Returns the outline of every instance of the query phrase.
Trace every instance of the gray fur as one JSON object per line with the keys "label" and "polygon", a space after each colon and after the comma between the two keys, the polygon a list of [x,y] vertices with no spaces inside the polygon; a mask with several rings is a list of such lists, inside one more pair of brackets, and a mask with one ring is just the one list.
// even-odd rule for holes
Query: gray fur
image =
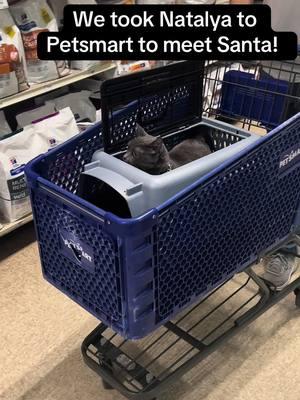
{"label": "gray fur", "polygon": [[186,139],[177,145],[169,152],[165,146],[162,138],[149,135],[145,131],[141,126],[137,124],[136,137],[129,142],[127,151],[123,157],[124,161],[144,171],[154,175],[160,174],[176,168],[203,157],[211,153],[211,150],[209,146],[206,142],[203,134],[199,133],[194,137],[189,139]]}

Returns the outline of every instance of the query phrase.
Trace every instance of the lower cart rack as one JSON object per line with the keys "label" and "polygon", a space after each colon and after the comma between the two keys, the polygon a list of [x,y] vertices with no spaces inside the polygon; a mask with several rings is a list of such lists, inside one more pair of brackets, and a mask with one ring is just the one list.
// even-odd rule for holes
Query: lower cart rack
{"label": "lower cart rack", "polygon": [[262,314],[292,291],[296,293],[296,305],[300,307],[300,276],[281,292],[273,292],[267,285],[252,269],[248,268],[245,272],[224,283],[195,305],[144,339],[137,341],[125,340],[102,323],[83,341],[82,352],[86,364],[102,377],[105,389],[115,388],[128,398],[153,399],[175,382],[185,373],[199,363],[247,325]]}

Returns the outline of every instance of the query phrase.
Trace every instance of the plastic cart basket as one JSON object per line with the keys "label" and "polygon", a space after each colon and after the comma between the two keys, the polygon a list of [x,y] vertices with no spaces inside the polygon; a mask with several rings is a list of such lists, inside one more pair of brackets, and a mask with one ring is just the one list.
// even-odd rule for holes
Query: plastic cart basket
{"label": "plastic cart basket", "polygon": [[298,45],[298,56],[296,60],[270,61],[252,61],[248,62],[216,61],[210,61],[206,63],[205,75],[205,88],[204,92],[205,100],[204,110],[206,115],[228,120],[232,122],[239,122],[244,127],[249,129],[253,127],[264,127],[268,131],[275,128],[300,111],[300,48]]}
{"label": "plastic cart basket", "polygon": [[[102,125],[99,124],[48,153],[37,158],[27,165],[26,172],[30,191],[44,277],[51,283],[114,330],[128,338],[141,338],[167,321],[181,310],[257,260],[287,238],[291,233],[299,231],[300,219],[300,162],[300,114],[298,114],[203,177],[158,207],[137,218],[121,219],[90,204],[76,195],[79,178],[85,164],[89,163],[94,152],[102,146]],[[133,132],[137,120],[153,133],[160,132],[169,140],[175,143],[181,133],[179,127],[187,127],[201,121],[202,64],[186,62],[151,71],[140,72],[133,76],[119,78],[104,85],[102,92],[106,152],[122,151]],[[213,120],[210,135],[216,151],[248,136],[246,132]],[[123,96],[118,95],[119,105],[115,105],[114,84],[117,93],[123,86]],[[120,104],[131,106],[120,111]]]}
{"label": "plastic cart basket", "polygon": [[254,74],[245,72],[232,70],[225,73],[223,83],[221,101],[219,112],[232,118],[245,118],[260,121],[261,124],[271,129],[279,125],[281,120],[283,111],[286,103],[286,95],[288,94],[289,84],[286,80],[277,79],[267,76],[262,76],[257,81]]}

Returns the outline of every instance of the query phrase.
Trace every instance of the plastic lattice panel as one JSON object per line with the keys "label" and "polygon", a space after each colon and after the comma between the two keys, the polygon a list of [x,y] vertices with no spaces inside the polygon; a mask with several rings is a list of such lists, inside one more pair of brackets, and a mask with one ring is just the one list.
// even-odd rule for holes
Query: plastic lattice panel
{"label": "plastic lattice panel", "polygon": [[147,99],[143,99],[143,101],[139,109],[141,122],[142,123],[148,124],[155,120],[159,119],[161,123],[168,113],[172,115],[172,105],[176,103],[180,103],[183,105],[188,102],[191,96],[191,85],[185,85],[177,87],[172,91],[165,91],[160,93],[159,95],[153,96]]}
{"label": "plastic lattice panel", "polygon": [[124,113],[120,113],[123,115],[117,115],[116,117],[112,116],[112,123],[110,135],[110,145],[126,143],[127,144],[130,139],[135,135],[136,125],[138,112],[137,105],[135,106],[129,107],[129,111]]}
{"label": "plastic lattice panel", "polygon": [[[57,155],[55,159],[48,162],[46,174],[44,176],[53,183],[73,193],[76,193],[81,172],[83,171],[86,164],[91,162],[93,154],[95,151],[103,147],[102,132],[100,126],[88,136],[77,142],[76,146],[72,146],[66,151]],[[147,110],[147,114],[150,115],[152,120],[156,117],[162,118],[167,109],[167,105],[171,100],[175,103],[177,100],[182,108],[185,103],[180,102],[188,97],[190,101],[188,87],[176,88],[175,94],[166,96],[154,97],[140,105],[140,110]],[[111,144],[121,142],[127,143],[130,138],[134,136],[138,112],[137,106],[135,105],[120,114],[114,121],[114,133]],[[211,133],[216,149],[220,149],[241,139],[238,137],[212,128]],[[176,139],[176,135],[168,140],[167,146],[170,148],[178,143],[182,137],[182,134]]]}
{"label": "plastic lattice panel", "polygon": [[76,147],[71,147],[68,152],[65,151],[57,156],[54,161],[50,162],[47,168],[47,178],[53,183],[73,193],[76,192],[81,172],[83,172],[85,164],[90,163],[94,152],[102,147],[103,147],[101,130],[99,130],[89,137],[85,138],[77,143]]}
{"label": "plastic lattice panel", "polygon": [[159,96],[153,96],[147,100],[145,99],[139,108],[139,113],[141,124],[146,124],[150,123],[155,119],[164,117],[164,115],[167,111],[170,101],[169,92],[164,92],[166,93]]}
{"label": "plastic lattice panel", "polygon": [[225,132],[223,132],[217,129],[212,129],[210,134],[213,141],[214,148],[216,151],[221,149],[238,142],[243,139],[241,137]]}
{"label": "plastic lattice panel", "polygon": [[137,101],[130,105],[119,114],[117,113],[111,116],[111,125],[109,143],[110,153],[127,145],[127,143],[135,136],[135,128],[137,120],[147,131],[161,126],[168,125],[173,122],[175,117],[179,118],[181,114],[186,115],[192,104],[191,86],[184,85],[183,87],[179,86],[172,90],[161,91],[158,95],[143,98],[142,100]]}
{"label": "plastic lattice panel", "polygon": [[[80,219],[64,209],[56,203],[54,203],[43,196],[35,195],[35,205],[36,219],[38,227],[41,252],[41,256],[44,272],[47,278],[57,286],[77,300],[81,304],[96,314],[103,313],[110,319],[117,321],[121,319],[121,312],[119,264],[116,247],[114,243],[105,233],[100,226],[91,225],[88,220]],[[78,238],[91,246],[94,258],[94,272],[92,273],[86,270],[70,260],[62,254],[60,232],[63,229],[74,234]]]}
{"label": "plastic lattice panel", "polygon": [[300,142],[300,128],[296,129],[296,122],[289,130],[262,145],[247,158],[243,159],[210,180],[185,199],[171,207],[168,211],[160,216],[157,234],[158,255],[156,285],[157,291],[156,300],[157,320],[163,320],[197,296],[203,294],[256,259],[259,254],[289,234],[300,202],[300,168],[287,170],[283,175],[279,172],[279,160],[286,151]]}
{"label": "plastic lattice panel", "polygon": [[191,85],[186,85],[175,88],[175,89],[171,95],[171,102],[175,102],[181,100],[190,96]]}

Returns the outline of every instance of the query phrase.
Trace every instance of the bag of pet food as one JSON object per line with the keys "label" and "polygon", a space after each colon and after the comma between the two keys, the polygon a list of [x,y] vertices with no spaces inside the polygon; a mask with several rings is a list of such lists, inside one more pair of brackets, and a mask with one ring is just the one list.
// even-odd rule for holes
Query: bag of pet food
{"label": "bag of pet food", "polygon": [[72,85],[72,89],[75,91],[87,90],[90,92],[89,97],[89,98],[96,108],[97,110],[102,107],[101,106],[101,87],[103,82],[104,81],[99,79],[98,75],[98,79],[94,78],[89,78],[76,82]]}
{"label": "bag of pet food", "polygon": [[152,67],[151,62],[146,60],[132,61],[128,61],[124,60],[122,61],[118,61],[117,63],[117,67],[115,71],[115,75],[117,76],[132,73],[142,71],[140,70],[151,69]]}
{"label": "bag of pet food", "polygon": [[79,91],[86,90],[90,92],[89,98],[96,99],[101,99],[100,90],[103,82],[102,78],[92,77],[94,78],[87,78],[83,80],[76,82],[72,84],[72,89]]}
{"label": "bag of pet food", "polygon": [[46,151],[60,144],[74,136],[80,132],[75,120],[74,115],[70,107],[67,107],[50,116],[44,118],[39,121],[32,123],[35,129],[35,133],[39,138],[42,143],[42,145],[45,150]]}
{"label": "bag of pet food", "polygon": [[63,13],[64,7],[68,4],[67,1],[68,0],[48,0],[48,2],[55,16],[58,26],[59,29],[63,27]]}
{"label": "bag of pet food", "polygon": [[5,136],[9,134],[11,131],[11,129],[5,117],[5,115],[3,111],[0,111],[0,140]]}
{"label": "bag of pet food", "polygon": [[17,134],[0,141],[0,210],[1,220],[3,216],[5,221],[10,222],[15,221],[27,215],[31,212],[29,194],[24,175],[24,168],[26,163],[36,155],[39,154],[40,149],[39,140],[35,134],[33,125],[25,128]]}
{"label": "bag of pet food", "polygon": [[52,100],[58,97],[65,95],[69,93],[69,87],[67,86],[65,86],[48,93],[38,96],[34,99],[34,102],[37,107],[40,106],[44,105],[47,101]]}
{"label": "bag of pet food", "polygon": [[68,72],[65,61],[39,60],[37,54],[37,37],[40,32],[54,31],[58,31],[58,28],[56,20],[52,11],[45,0],[20,0],[22,1],[13,2],[11,9],[12,14],[22,34],[28,73],[29,82],[35,83],[39,83],[51,80],[56,79],[67,74]]}
{"label": "bag of pet food", "polygon": [[6,221],[10,222],[15,221],[27,215],[31,212],[29,193],[26,183],[24,173],[24,167],[30,160],[37,156],[62,143],[79,132],[73,115],[69,107],[52,116],[36,123],[27,126],[18,133],[0,141],[0,215]]}
{"label": "bag of pet food", "polygon": [[48,116],[55,113],[55,108],[53,104],[49,103],[42,106],[24,112],[17,115],[16,118],[18,125],[18,127],[23,127],[28,125],[32,123],[32,122]]}
{"label": "bag of pet food", "polygon": [[0,4],[0,98],[6,97],[24,90],[28,88],[25,65],[25,58],[21,34],[14,21],[9,11],[8,7],[2,6]]}
{"label": "bag of pet food", "polygon": [[73,60],[75,61],[71,61],[71,67],[72,69],[81,70],[87,70],[94,67],[101,65],[101,61],[93,60]]}
{"label": "bag of pet food", "polygon": [[96,0],[82,0],[78,1],[74,0],[48,0],[49,3],[52,9],[57,21],[59,27],[60,29],[63,25],[63,15],[64,7],[69,4],[80,4],[84,5],[91,4],[96,4]]}
{"label": "bag of pet food", "polygon": [[96,121],[96,109],[95,107],[89,98],[92,92],[85,90],[68,94],[49,101],[48,103],[54,104],[56,110],[60,110],[68,106],[70,107],[74,115],[77,122],[83,121],[94,122]]}

